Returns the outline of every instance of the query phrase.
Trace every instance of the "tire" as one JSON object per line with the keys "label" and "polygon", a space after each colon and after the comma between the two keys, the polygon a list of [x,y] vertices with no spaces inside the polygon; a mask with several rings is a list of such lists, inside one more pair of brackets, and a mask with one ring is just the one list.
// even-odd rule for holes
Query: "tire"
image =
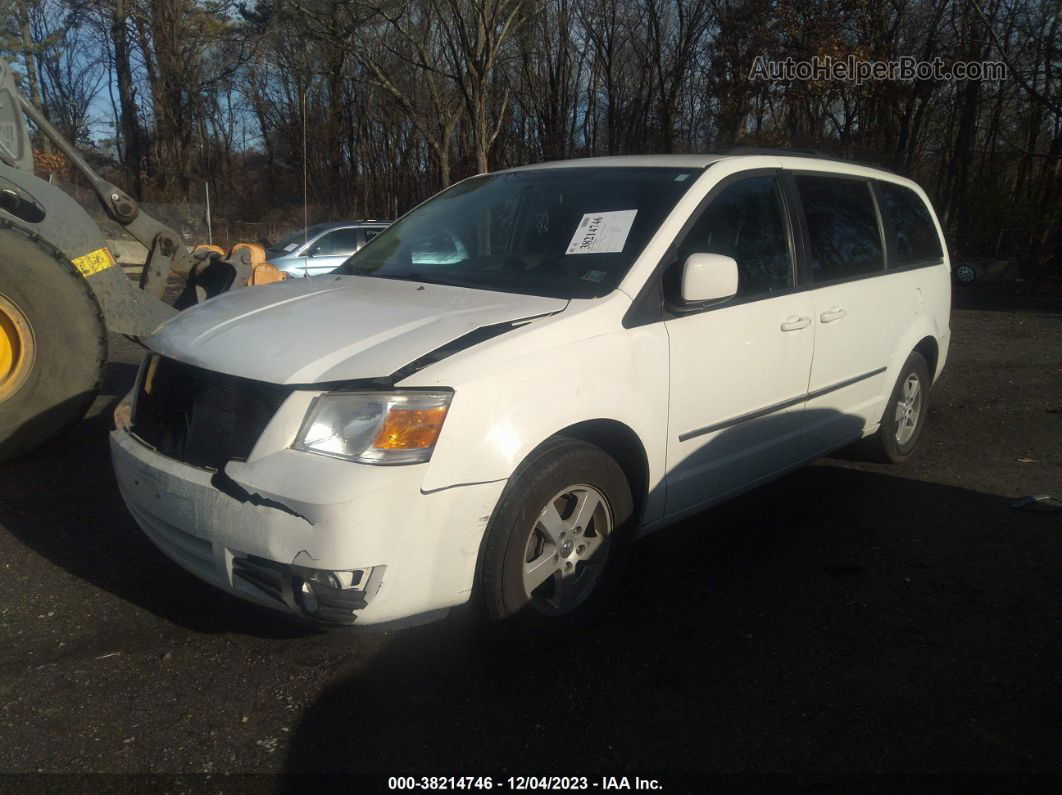
{"label": "tire", "polygon": [[100,387],[107,350],[106,329],[98,304],[84,278],[58,250],[15,229],[0,229],[0,347],[6,355],[0,368],[0,461],[30,451],[82,419]]}
{"label": "tire", "polygon": [[[927,363],[921,354],[913,351],[905,362],[886,406],[878,431],[866,440],[868,444],[866,448],[871,457],[879,461],[890,463],[901,463],[913,453],[924,427],[928,413],[929,397],[932,382]],[[898,409],[902,402],[911,409],[904,413],[902,429]],[[913,382],[917,392],[918,400],[908,400]]]}
{"label": "tire", "polygon": [[[511,477],[489,523],[484,546],[480,589],[487,618],[496,635],[509,645],[525,649],[553,644],[592,621],[607,604],[620,578],[633,537],[633,502],[629,485],[620,465],[600,448],[573,439],[554,437],[538,448]],[[540,519],[550,505],[558,509],[551,522]],[[525,580],[525,568],[534,572]]]}

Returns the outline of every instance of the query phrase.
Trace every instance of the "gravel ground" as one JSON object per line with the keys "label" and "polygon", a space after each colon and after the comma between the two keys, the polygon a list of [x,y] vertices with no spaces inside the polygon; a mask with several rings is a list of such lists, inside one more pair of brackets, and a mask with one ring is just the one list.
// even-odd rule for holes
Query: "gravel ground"
{"label": "gravel ground", "polygon": [[820,775],[916,772],[1062,774],[1062,515],[1014,510],[1014,499],[1031,494],[1062,495],[1062,307],[1004,307],[992,300],[954,313],[952,358],[933,396],[930,420],[916,457],[899,467],[826,460],[642,542],[616,609],[583,638],[548,653],[520,657],[484,643],[462,611],[441,623],[390,634],[317,633],[237,601],[186,575],[153,548],[126,513],[113,482],[106,442],[111,407],[132,381],[138,349],[115,338],[105,392],[75,432],[0,472],[0,771],[151,773],[351,771],[365,784],[386,785],[386,775],[636,775],[659,778],[667,789],[685,789],[695,776],[751,771]]}

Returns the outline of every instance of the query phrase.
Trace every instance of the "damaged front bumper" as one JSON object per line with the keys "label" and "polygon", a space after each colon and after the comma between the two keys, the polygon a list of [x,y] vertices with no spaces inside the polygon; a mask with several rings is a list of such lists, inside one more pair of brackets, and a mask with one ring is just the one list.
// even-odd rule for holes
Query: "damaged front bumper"
{"label": "damaged front bumper", "polygon": [[449,607],[468,601],[481,539],[504,482],[464,485],[426,494],[419,490],[427,465],[387,467],[361,465],[283,448],[254,456],[247,462],[231,461],[221,473],[185,464],[157,453],[123,428],[111,433],[112,458],[120,491],[133,517],[148,536],[169,558],[200,578],[246,600],[323,625],[372,624],[442,616]]}

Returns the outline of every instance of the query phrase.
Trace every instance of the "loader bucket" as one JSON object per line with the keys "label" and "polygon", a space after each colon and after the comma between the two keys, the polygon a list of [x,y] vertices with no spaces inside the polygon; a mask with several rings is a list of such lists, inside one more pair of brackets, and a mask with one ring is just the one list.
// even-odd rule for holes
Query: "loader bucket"
{"label": "loader bucket", "polygon": [[193,251],[193,256],[198,258],[208,256],[211,254],[216,254],[224,257],[225,252],[222,247],[212,244],[198,244]]}
{"label": "loader bucket", "polygon": [[246,286],[257,286],[282,281],[287,278],[287,273],[280,271],[273,265],[266,261],[265,249],[261,244],[240,242],[233,246],[228,258],[230,262],[238,261],[249,267],[250,274],[246,282]]}
{"label": "loader bucket", "polygon": [[265,252],[264,248],[261,244],[255,243],[242,242],[234,245],[230,252],[229,258],[241,256],[242,252],[246,252],[245,256],[248,262],[252,267],[265,261]]}
{"label": "loader bucket", "polygon": [[252,273],[248,286],[257,286],[286,280],[288,277],[288,273],[278,270],[273,264],[266,262],[262,262],[254,267]]}

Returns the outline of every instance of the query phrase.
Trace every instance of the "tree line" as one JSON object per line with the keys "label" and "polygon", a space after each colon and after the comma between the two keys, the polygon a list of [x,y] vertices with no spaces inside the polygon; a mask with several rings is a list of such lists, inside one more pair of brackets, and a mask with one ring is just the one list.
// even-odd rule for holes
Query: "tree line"
{"label": "tree line", "polygon": [[[0,0],[4,8],[3,51],[22,74],[24,93],[104,170],[138,198],[155,201],[197,199],[208,182],[220,216],[301,222],[304,182],[313,220],[396,216],[436,191],[468,175],[541,160],[634,153],[711,151],[735,147],[807,148],[881,165],[917,179],[931,195],[957,253],[1015,257],[1032,277],[1056,271],[1062,214],[1062,6],[1057,0],[252,0]],[[905,57],[950,65],[992,62],[1005,65],[1006,76],[989,79],[761,79],[757,63],[825,59],[890,62]]]}

